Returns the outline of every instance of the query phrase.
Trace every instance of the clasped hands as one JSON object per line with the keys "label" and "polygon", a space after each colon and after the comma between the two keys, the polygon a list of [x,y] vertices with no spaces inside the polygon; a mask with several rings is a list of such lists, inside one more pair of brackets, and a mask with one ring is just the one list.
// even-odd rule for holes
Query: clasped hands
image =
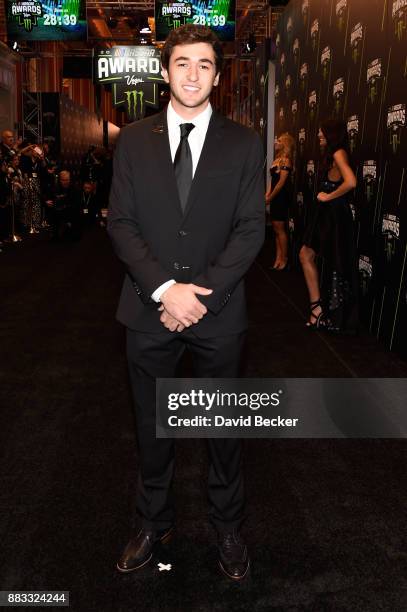
{"label": "clasped hands", "polygon": [[317,195],[317,200],[321,202],[326,202],[330,201],[331,197],[330,194],[323,192],[319,192]]}
{"label": "clasped hands", "polygon": [[199,295],[210,295],[213,290],[198,286],[193,284],[176,283],[171,286],[160,297],[161,305],[158,310],[161,311],[160,320],[164,326],[170,331],[176,331],[180,332],[194,324],[198,323],[207,312],[207,308],[200,301],[196,296]]}

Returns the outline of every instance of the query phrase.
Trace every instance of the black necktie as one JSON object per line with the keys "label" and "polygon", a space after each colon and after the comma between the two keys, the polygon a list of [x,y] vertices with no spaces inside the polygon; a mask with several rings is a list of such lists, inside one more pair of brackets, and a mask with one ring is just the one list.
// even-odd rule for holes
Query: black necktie
{"label": "black necktie", "polygon": [[186,206],[187,201],[192,181],[192,159],[191,152],[188,141],[189,134],[194,127],[194,124],[189,123],[180,124],[181,135],[181,139],[174,158],[174,168],[182,210],[184,211]]}

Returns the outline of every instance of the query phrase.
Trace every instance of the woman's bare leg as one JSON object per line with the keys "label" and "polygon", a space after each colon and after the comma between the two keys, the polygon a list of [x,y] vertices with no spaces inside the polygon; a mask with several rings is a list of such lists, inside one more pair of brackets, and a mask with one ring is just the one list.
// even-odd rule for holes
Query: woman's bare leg
{"label": "woman's bare leg", "polygon": [[[319,275],[315,261],[316,253],[312,248],[303,245],[299,253],[299,259],[303,269],[305,281],[308,289],[310,302],[316,302],[320,300]],[[312,312],[309,322],[314,323],[319,314],[322,312],[322,308],[318,305]]]}
{"label": "woman's bare leg", "polygon": [[276,240],[276,259],[274,267],[277,269],[283,268],[286,266],[288,257],[288,238],[285,226],[285,222],[281,221],[272,221],[273,229],[275,234]]}

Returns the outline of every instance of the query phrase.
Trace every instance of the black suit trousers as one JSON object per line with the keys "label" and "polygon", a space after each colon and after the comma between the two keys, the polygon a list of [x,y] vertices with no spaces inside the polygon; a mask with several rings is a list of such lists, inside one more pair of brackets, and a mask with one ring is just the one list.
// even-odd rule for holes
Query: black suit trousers
{"label": "black suit trousers", "polygon": [[[191,352],[195,376],[205,378],[237,377],[239,373],[239,364],[245,333],[207,339],[197,338],[190,329],[180,332],[145,333],[127,329],[127,354],[131,386],[135,407],[137,438],[139,453],[139,470],[136,493],[136,509],[141,518],[143,526],[155,529],[165,529],[173,523],[175,516],[171,490],[175,456],[173,439],[157,439],[155,429],[156,424],[155,407],[155,378],[169,378],[174,376],[178,361],[186,348]],[[223,532],[239,527],[244,517],[244,489],[242,469],[242,443],[240,439],[208,439],[209,461],[208,490],[210,519],[217,530]]]}

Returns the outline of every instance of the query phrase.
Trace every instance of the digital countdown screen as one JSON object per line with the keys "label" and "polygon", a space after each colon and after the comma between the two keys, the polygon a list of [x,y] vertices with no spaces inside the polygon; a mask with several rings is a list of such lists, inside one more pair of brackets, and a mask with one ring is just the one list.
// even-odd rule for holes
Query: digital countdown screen
{"label": "digital countdown screen", "polygon": [[167,2],[163,0],[155,0],[155,15],[156,41],[164,41],[171,30],[188,23],[196,25],[204,25],[211,28],[216,34],[221,41],[234,41],[235,37],[235,21],[236,5],[235,0],[192,0],[184,2]]}
{"label": "digital countdown screen", "polygon": [[63,40],[69,41],[86,39],[87,35],[86,10],[86,0],[6,0],[7,31],[9,40],[15,41],[28,40],[58,41]]}

